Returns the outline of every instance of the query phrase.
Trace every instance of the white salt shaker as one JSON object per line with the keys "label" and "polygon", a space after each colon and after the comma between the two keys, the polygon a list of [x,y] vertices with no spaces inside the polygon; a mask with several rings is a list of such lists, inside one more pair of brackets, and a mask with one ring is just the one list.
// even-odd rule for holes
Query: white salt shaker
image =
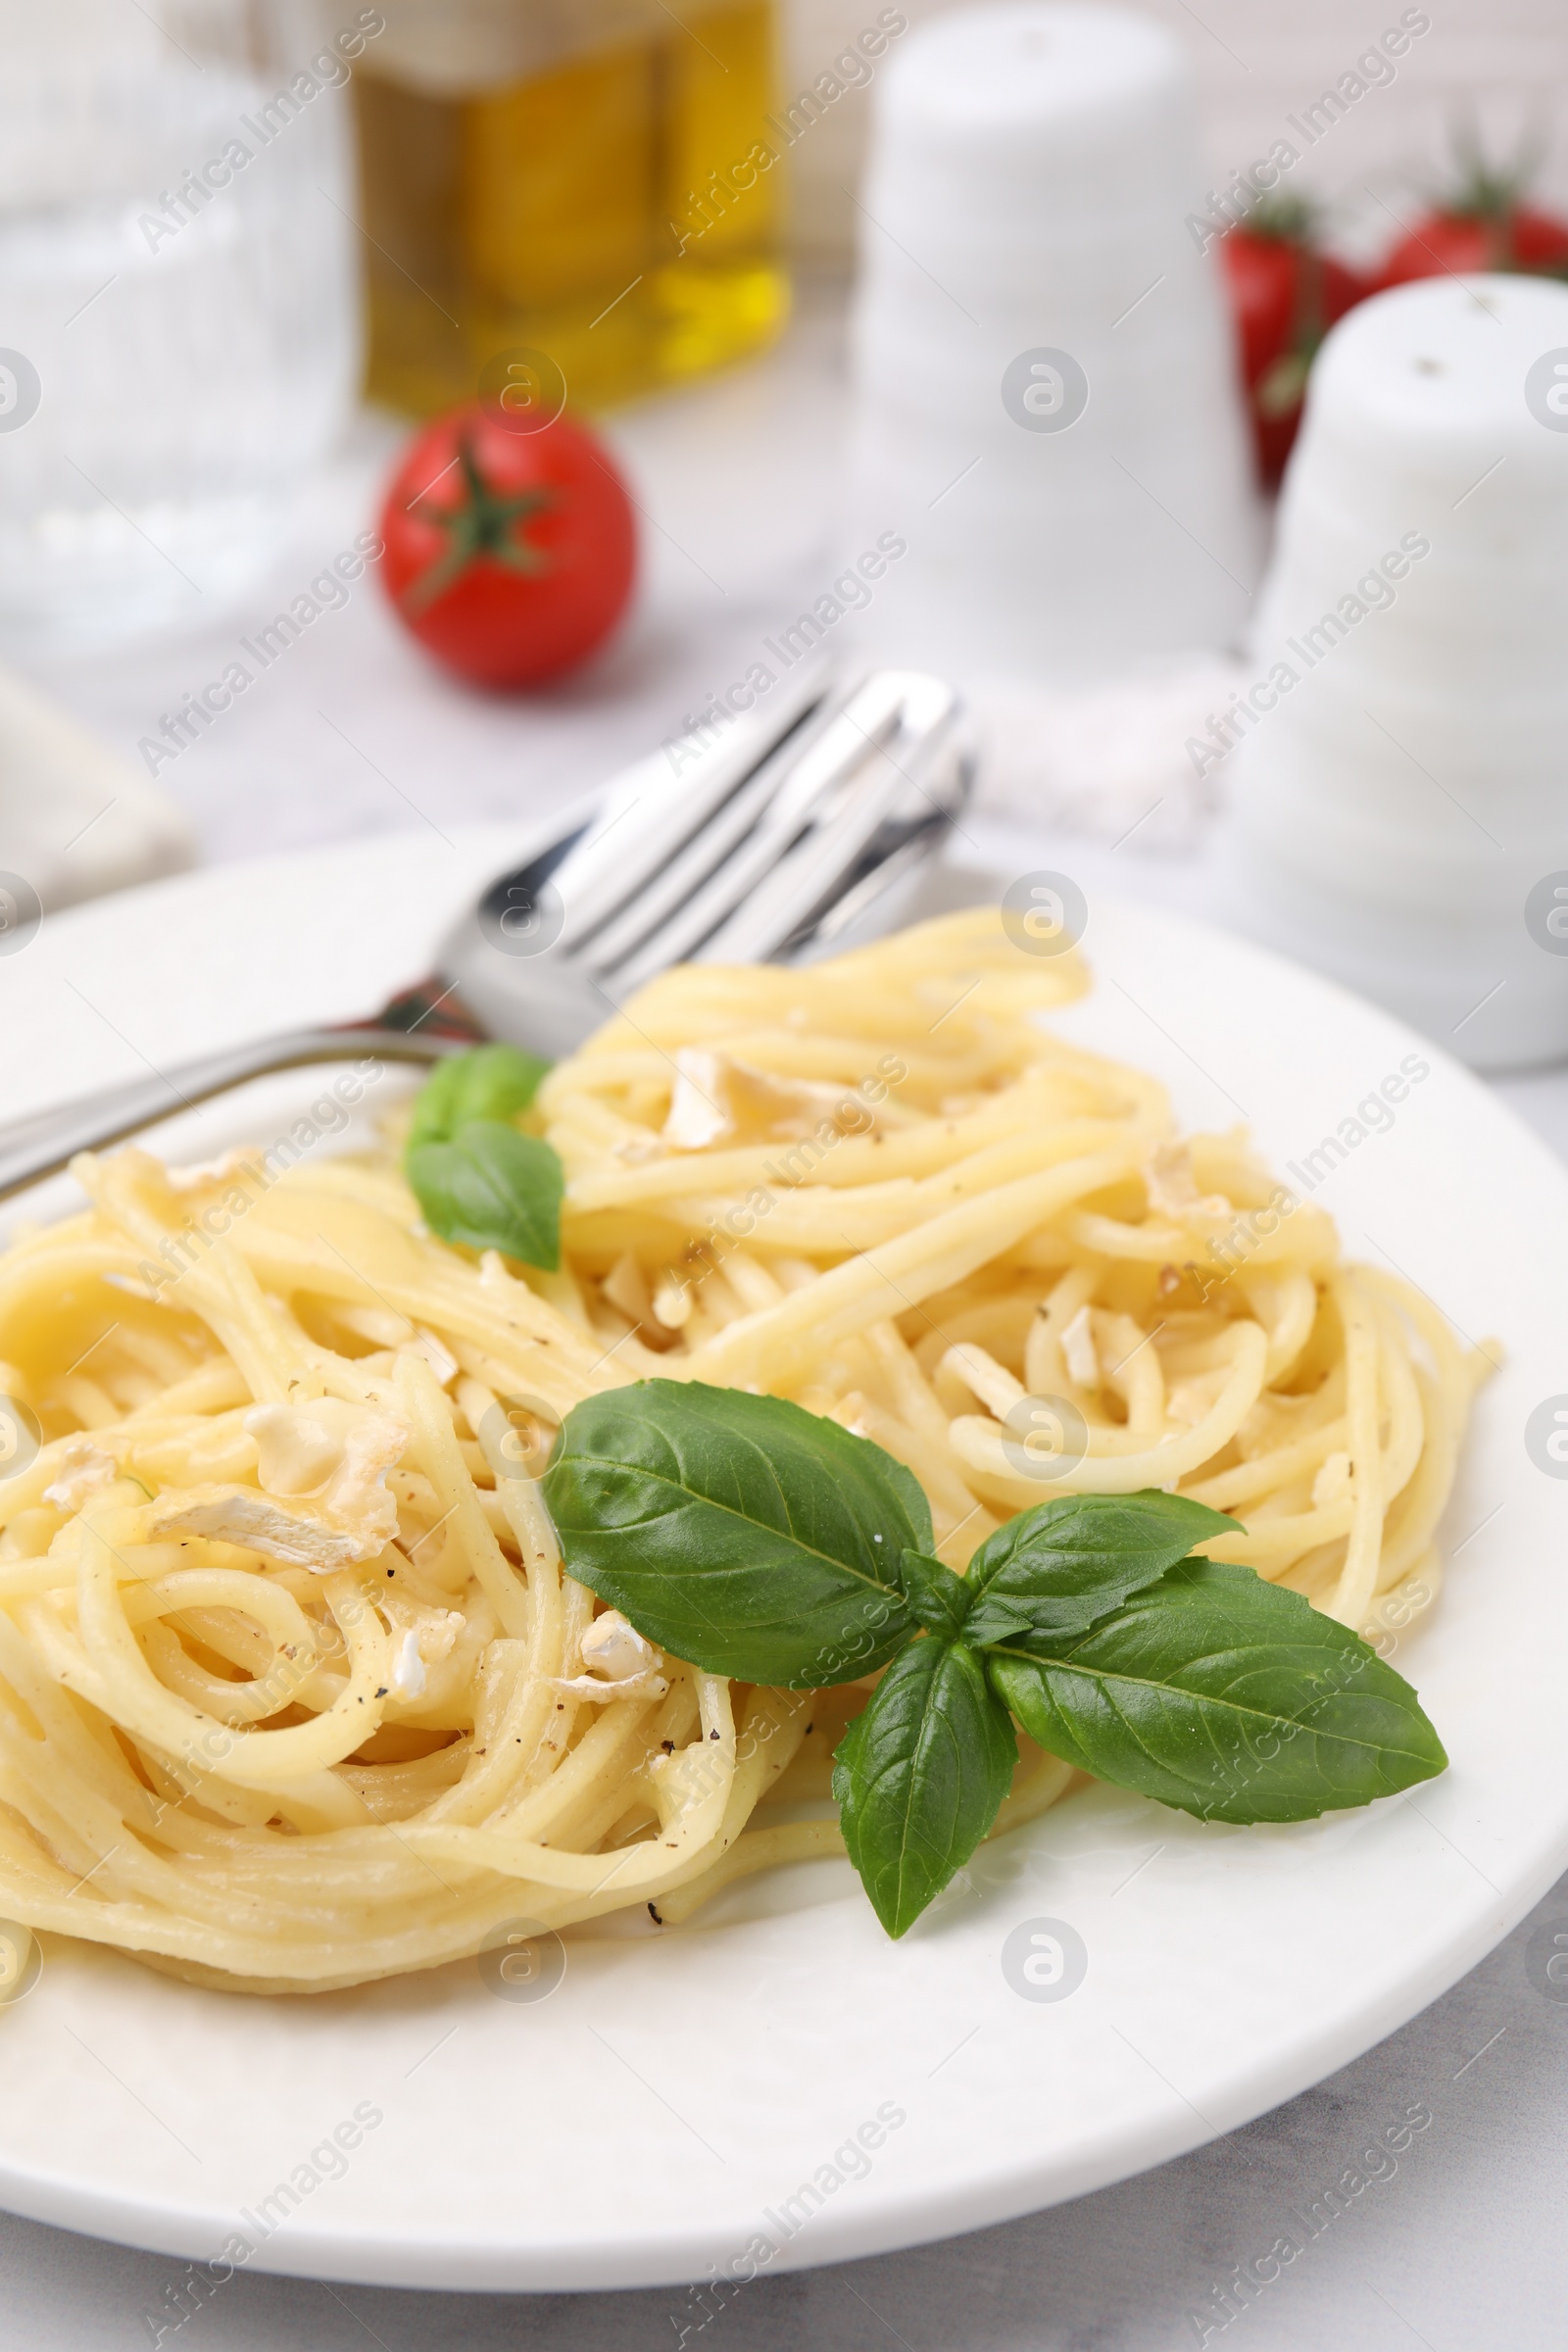
{"label": "white salt shaker", "polygon": [[948,13],[907,36],[875,87],[871,160],[861,206],[861,275],[854,322],[853,505],[858,530],[897,532],[908,545],[880,597],[871,633],[906,659],[1078,685],[1145,660],[1238,641],[1254,576],[1258,527],[1231,337],[1214,262],[1186,224],[1200,204],[1194,91],[1180,44],[1156,23],[1115,7],[1025,0]]}
{"label": "white salt shaker", "polygon": [[1409,284],[1359,307],[1335,329],[1317,358],[1302,434],[1286,482],[1276,557],[1261,599],[1251,660],[1255,682],[1229,718],[1239,907],[1250,927],[1393,1007],[1478,1067],[1520,1065],[1568,1054],[1568,287],[1527,277],[1494,275]]}

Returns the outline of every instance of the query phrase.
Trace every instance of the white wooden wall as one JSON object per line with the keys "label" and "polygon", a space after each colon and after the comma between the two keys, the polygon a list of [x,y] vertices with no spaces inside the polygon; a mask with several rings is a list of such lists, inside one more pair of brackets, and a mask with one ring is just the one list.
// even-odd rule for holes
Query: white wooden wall
{"label": "white wooden wall", "polygon": [[[1393,83],[1370,90],[1302,160],[1290,182],[1333,204],[1336,230],[1350,249],[1387,243],[1396,231],[1384,206],[1407,218],[1442,180],[1454,127],[1478,122],[1493,150],[1510,154],[1528,131],[1551,142],[1538,183],[1546,196],[1568,210],[1568,0],[1428,0],[1432,29],[1413,42]],[[1141,10],[1167,23],[1187,45],[1200,80],[1206,153],[1217,181],[1287,133],[1284,119],[1329,87],[1405,11],[1403,0],[1138,0]],[[843,259],[853,245],[853,208],[842,190],[856,185],[864,140],[869,92],[859,88],[842,98],[793,150],[797,237],[807,256]],[[781,0],[786,16],[786,59],[790,91],[810,83],[856,31],[874,24],[883,0]],[[897,0],[912,25],[950,10],[953,0]]]}

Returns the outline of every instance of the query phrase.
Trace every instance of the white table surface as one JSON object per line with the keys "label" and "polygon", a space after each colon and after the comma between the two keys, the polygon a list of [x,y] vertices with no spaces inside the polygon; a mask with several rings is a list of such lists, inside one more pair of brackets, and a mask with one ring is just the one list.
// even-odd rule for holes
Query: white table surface
{"label": "white table surface", "polygon": [[[683,2293],[469,2297],[238,2276],[174,2331],[181,2264],[0,2215],[0,2312],[14,2352],[105,2352],[161,2341],[183,2352],[501,2351],[606,2352],[688,2344],[711,2352],[1155,2352],[1206,2342],[1292,2352],[1457,2352],[1559,2346],[1568,2330],[1568,2000],[1548,1999],[1526,1946],[1543,1921],[1568,1922],[1568,1878],[1496,1952],[1411,2025],[1311,2092],[1197,2153],[1097,2195],[1007,2226],[899,2255],[757,2282],[701,2329]],[[835,534],[843,402],[835,311],[814,304],[774,358],[748,371],[619,418],[612,430],[647,519],[644,584],[631,627],[590,673],[527,704],[471,696],[428,669],[386,612],[373,581],[317,623],[159,782],[189,811],[210,859],[417,825],[440,858],[444,828],[468,819],[547,813],[662,738],[757,657],[760,641],[822,591],[843,562]],[[164,712],[203,684],[368,521],[397,432],[368,419],[270,575],[242,605],[176,638],[26,662],[29,672],[130,757]],[[1224,2326],[1209,2297],[1233,2266],[1258,2258],[1389,2121],[1418,2101],[1434,2118],[1391,2179],[1370,2182],[1252,2304]],[[1154,858],[981,818],[970,829],[1018,860],[1224,920],[1206,858]],[[1568,1071],[1504,1081],[1499,1091],[1568,1157]]]}

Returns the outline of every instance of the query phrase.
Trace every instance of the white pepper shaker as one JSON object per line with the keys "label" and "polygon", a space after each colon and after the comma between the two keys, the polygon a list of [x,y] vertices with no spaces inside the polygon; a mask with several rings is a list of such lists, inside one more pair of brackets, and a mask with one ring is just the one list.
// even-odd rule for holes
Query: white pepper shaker
{"label": "white pepper shaker", "polygon": [[1202,254],[1186,221],[1201,206],[1194,91],[1181,44],[1158,24],[1117,7],[1019,0],[948,13],[906,36],[875,87],[871,160],[862,200],[860,283],[853,327],[857,404],[852,496],[858,526],[898,531],[909,546],[882,603],[874,635],[905,659],[1073,684],[1115,674],[1149,658],[1237,642],[1255,572],[1258,526],[1230,329],[1212,253]]}
{"label": "white pepper shaker", "polygon": [[1251,928],[1400,1012],[1478,1067],[1519,1065],[1568,1054],[1568,287],[1522,275],[1425,280],[1374,298],[1339,323],[1318,356],[1253,644],[1254,684],[1229,720],[1239,905]]}

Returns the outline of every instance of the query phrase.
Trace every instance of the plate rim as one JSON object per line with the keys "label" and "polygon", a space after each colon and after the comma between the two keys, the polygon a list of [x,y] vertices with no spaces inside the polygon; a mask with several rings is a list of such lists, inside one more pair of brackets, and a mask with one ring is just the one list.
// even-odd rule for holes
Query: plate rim
{"label": "plate rim", "polygon": [[[877,2196],[824,2211],[807,2249],[781,2248],[776,2270],[808,2268],[930,2241],[1004,2221],[1134,2176],[1238,2128],[1349,2062],[1404,2024],[1484,1957],[1536,1903],[1568,1862],[1567,1797],[1555,1827],[1486,1913],[1454,1926],[1355,2017],[1338,2013],[1261,2071],[1254,2060],[1243,2072],[1251,2084],[1218,2125],[1172,2112],[1167,2127],[1144,2119],[1138,2148],[1125,2122],[1105,2124],[1099,2153],[1020,2166],[1001,2161],[974,2177],[956,2204],[951,2186],[882,2187]],[[403,2222],[388,2220],[386,2238],[330,2224],[287,2232],[260,2247],[247,2267],[276,2274],[439,2288],[562,2290],[679,2283],[694,2277],[695,2237],[678,2249],[666,2229],[627,2231],[613,2244],[564,2250],[556,2263],[530,2242],[443,2236],[413,2246]],[[178,2256],[201,2258],[219,2225],[199,2208],[104,2188],[50,2167],[17,2168],[0,2137],[0,2203],[31,2218]],[[1484,1103],[1489,1125],[1501,1124],[1568,1201],[1568,1168],[1481,1077],[1396,1017],[1256,942],[1180,913],[1097,890],[1095,903],[1115,917],[1130,912],[1180,941],[1218,947],[1232,960],[1257,961],[1331,997],[1433,1056],[1434,1069]],[[74,937],[106,921],[155,920],[167,906],[219,896],[236,867],[222,865],[166,878],[63,911],[55,920]],[[244,860],[245,872],[294,873],[388,860],[400,865],[424,848],[420,835],[400,833]],[[509,857],[547,827],[493,824],[456,829],[455,847],[472,861]],[[1093,922],[1085,956],[1094,967]]]}

